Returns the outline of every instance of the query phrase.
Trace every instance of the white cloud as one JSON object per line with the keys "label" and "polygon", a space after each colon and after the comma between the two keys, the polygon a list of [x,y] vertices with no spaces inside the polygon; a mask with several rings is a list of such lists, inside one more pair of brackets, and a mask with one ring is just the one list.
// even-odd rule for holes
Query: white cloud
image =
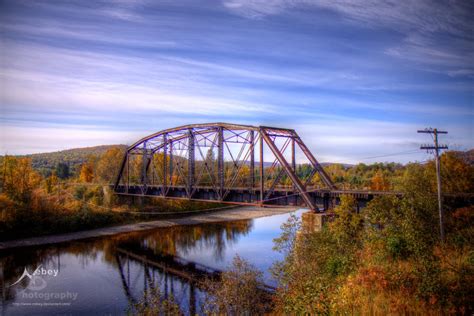
{"label": "white cloud", "polygon": [[224,6],[238,14],[248,17],[261,17],[266,15],[279,14],[291,8],[309,6],[326,8],[343,14],[348,18],[378,26],[382,25],[402,30],[412,30],[416,29],[428,32],[444,31],[454,34],[464,34],[473,28],[469,20],[471,5],[462,1],[441,2],[424,0],[406,2],[400,1],[358,0],[237,0],[223,0]]}
{"label": "white cloud", "polygon": [[292,1],[278,0],[244,0],[246,1],[238,0],[224,0],[223,2],[225,7],[239,14],[249,18],[260,18],[269,15],[277,14],[281,12],[292,5]]}
{"label": "white cloud", "polygon": [[27,154],[41,152],[47,152],[73,148],[78,147],[85,147],[108,144],[129,144],[143,136],[145,132],[134,132],[122,130],[112,130],[97,126],[54,125],[54,124],[35,126],[24,125],[18,126],[3,124],[0,127],[1,132],[0,141],[0,150],[1,154]]}
{"label": "white cloud", "polygon": [[[396,161],[400,162],[421,161],[431,157],[421,150],[417,152],[421,144],[433,141],[422,134],[418,134],[417,130],[427,127],[419,124],[406,123],[344,117],[324,117],[310,122],[306,122],[293,126],[318,159],[323,162],[357,163],[362,162],[367,163],[379,161]],[[440,141],[445,144],[456,147],[456,149],[466,150],[474,147],[474,141],[472,137],[473,129],[453,124],[447,124],[438,128],[449,130],[449,135],[444,135]],[[394,153],[398,155],[383,157],[378,156]],[[458,146],[461,142],[465,146]],[[397,154],[402,152],[406,154]],[[371,159],[368,157],[376,157]]]}
{"label": "white cloud", "polygon": [[150,48],[163,48],[178,47],[178,42],[147,37],[146,40],[144,34],[129,36],[123,34],[119,37],[110,36],[107,29],[96,26],[95,24],[87,25],[76,23],[62,23],[52,20],[44,20],[34,21],[19,18],[15,23],[2,23],[2,27],[5,31],[12,32],[17,32],[33,36],[64,39],[71,40],[80,40],[110,44],[126,45],[131,47]]}
{"label": "white cloud", "polygon": [[[201,81],[198,77],[206,75],[196,69],[183,66],[187,61],[170,62],[159,57],[153,60],[94,53],[79,52],[62,49],[55,49],[42,46],[21,46],[11,45],[4,56],[5,66],[0,71],[0,79],[2,83],[2,96],[4,104],[12,104],[30,108],[60,109],[112,110],[125,112],[145,110],[156,112],[198,114],[208,115],[238,113],[242,116],[263,112],[270,113],[276,110],[268,104],[250,102],[237,97],[231,92],[223,94],[223,87]],[[217,70],[217,66],[210,70]]]}

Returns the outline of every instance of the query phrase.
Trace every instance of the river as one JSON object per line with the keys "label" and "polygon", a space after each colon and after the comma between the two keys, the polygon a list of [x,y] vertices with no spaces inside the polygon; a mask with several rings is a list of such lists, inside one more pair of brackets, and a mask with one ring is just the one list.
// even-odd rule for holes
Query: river
{"label": "river", "polygon": [[[282,259],[282,255],[272,250],[274,238],[278,237],[281,232],[280,226],[288,219],[290,213],[254,219],[163,228],[140,232],[134,232],[99,238],[70,242],[63,244],[6,250],[0,253],[0,276],[2,287],[2,315],[49,315],[60,314],[115,315],[126,314],[131,305],[141,301],[154,289],[158,289],[163,297],[172,295],[181,308],[189,313],[200,313],[204,298],[204,293],[195,280],[196,276],[209,277],[229,268],[234,257],[238,255],[252,264],[264,273],[264,280],[267,285],[276,286],[269,269],[275,261]],[[300,210],[295,213],[299,216],[304,210]]]}

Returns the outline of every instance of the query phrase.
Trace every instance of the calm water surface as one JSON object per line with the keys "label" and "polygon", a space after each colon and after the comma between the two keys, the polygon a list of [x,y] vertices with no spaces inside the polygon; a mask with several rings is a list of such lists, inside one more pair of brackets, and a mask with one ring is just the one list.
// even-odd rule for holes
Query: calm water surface
{"label": "calm water surface", "polygon": [[[153,289],[159,289],[163,296],[172,295],[183,309],[191,313],[199,312],[202,305],[204,294],[197,284],[195,276],[211,277],[219,271],[228,269],[233,259],[237,254],[264,272],[265,282],[269,285],[276,285],[268,270],[275,261],[282,259],[280,254],[272,250],[274,238],[281,234],[280,226],[288,219],[289,214],[284,214],[250,220],[156,229],[145,232],[135,232],[83,241],[72,242],[62,245],[46,246],[0,252],[0,275],[2,298],[1,314],[6,315],[43,315],[66,314],[109,315],[126,314],[130,305],[140,301]],[[23,280],[12,286],[23,275]],[[304,211],[300,210],[295,213],[299,215]],[[24,274],[25,268],[29,276]]]}

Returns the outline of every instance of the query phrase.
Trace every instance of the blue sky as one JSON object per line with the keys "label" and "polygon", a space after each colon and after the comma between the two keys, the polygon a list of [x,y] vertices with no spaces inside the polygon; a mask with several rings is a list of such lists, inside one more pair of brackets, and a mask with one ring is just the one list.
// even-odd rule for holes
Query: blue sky
{"label": "blue sky", "polygon": [[0,147],[1,153],[18,154],[40,152],[103,144],[131,143],[141,137],[162,129],[185,124],[220,121],[294,128],[321,161],[349,162],[398,161],[403,162],[428,159],[429,155],[417,150],[420,144],[432,141],[426,134],[417,134],[415,130],[431,126],[450,131],[441,140],[453,149],[469,149],[474,147],[474,22],[474,5],[472,1],[405,1],[319,0],[131,1],[44,1],[0,0],[1,65],[0,70],[1,132]]}

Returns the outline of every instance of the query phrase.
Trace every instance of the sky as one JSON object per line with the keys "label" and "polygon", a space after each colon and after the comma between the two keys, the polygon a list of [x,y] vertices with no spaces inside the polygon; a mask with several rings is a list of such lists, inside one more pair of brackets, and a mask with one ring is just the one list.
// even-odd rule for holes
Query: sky
{"label": "sky", "polygon": [[417,134],[417,130],[432,127],[449,131],[439,139],[455,151],[474,148],[474,1],[279,0],[151,1],[146,0],[48,1],[0,0],[0,153],[23,154],[107,144],[130,144],[142,137],[163,129],[193,123],[222,122],[294,128],[320,161],[349,163],[383,161],[423,161],[431,157],[418,146],[433,141],[428,134]]}

